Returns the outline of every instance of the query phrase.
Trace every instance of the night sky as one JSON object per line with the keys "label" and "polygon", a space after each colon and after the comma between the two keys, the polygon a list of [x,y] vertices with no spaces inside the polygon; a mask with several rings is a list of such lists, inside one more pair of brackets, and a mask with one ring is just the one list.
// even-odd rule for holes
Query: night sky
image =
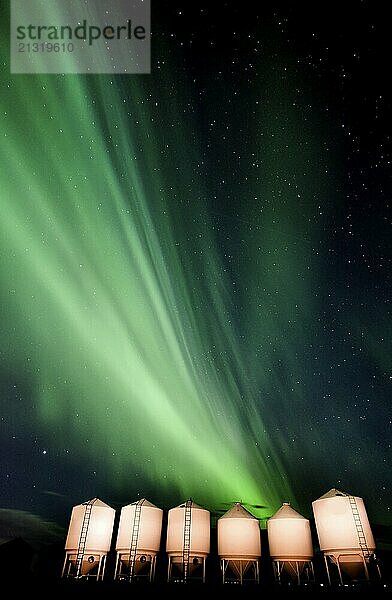
{"label": "night sky", "polygon": [[390,21],[378,2],[234,2],[196,3],[152,0],[152,74],[140,75],[9,75],[8,14],[2,13],[0,188],[0,405],[1,431],[0,540],[22,530],[49,537],[67,525],[72,506],[96,496],[117,508],[144,496],[166,510],[189,497],[214,511],[233,501],[244,501],[262,521],[287,500],[309,519],[312,501],[333,487],[363,497],[372,523],[392,525],[391,472],[391,355],[391,160]]}

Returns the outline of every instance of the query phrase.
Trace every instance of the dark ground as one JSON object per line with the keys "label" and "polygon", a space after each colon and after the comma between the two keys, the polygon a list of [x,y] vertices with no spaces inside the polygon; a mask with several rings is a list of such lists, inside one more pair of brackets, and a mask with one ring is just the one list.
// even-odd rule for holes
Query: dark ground
{"label": "dark ground", "polygon": [[390,598],[392,589],[390,585],[380,583],[345,587],[296,586],[279,586],[275,584],[231,585],[207,584],[136,584],[108,582],[91,582],[77,583],[73,581],[56,581],[32,580],[30,581],[18,582],[13,590],[13,594],[27,594],[39,598],[62,598],[77,599],[114,598],[120,600],[128,598],[160,598],[164,597],[175,598],[188,598],[197,597],[238,599],[287,598],[346,598]]}
{"label": "dark ground", "polygon": [[61,579],[64,556],[64,541],[57,543],[34,548],[22,539],[16,539],[0,545],[0,576],[3,587],[12,582],[12,597],[17,596],[58,599],[65,598],[72,600],[86,600],[99,598],[124,600],[130,598],[189,598],[196,597],[240,599],[309,598],[392,598],[392,551],[379,551],[377,555],[382,577],[380,581],[374,566],[370,567],[371,581],[347,582],[348,586],[341,586],[336,583],[329,587],[323,557],[320,552],[316,552],[313,560],[316,583],[306,585],[286,584],[280,585],[275,582],[267,544],[262,543],[262,557],[260,563],[260,584],[250,583],[241,585],[230,583],[223,585],[220,579],[220,570],[215,545],[206,561],[206,583],[167,583],[167,557],[164,551],[164,545],[157,556],[157,565],[155,582],[151,584],[145,582],[113,582],[116,555],[114,549],[109,552],[107,562],[104,581]]}
{"label": "dark ground", "polygon": [[[167,564],[165,554],[158,555],[155,583],[139,582],[113,582],[114,556],[109,553],[104,581],[63,579],[60,577],[64,555],[62,546],[49,546],[42,550],[32,558],[23,542],[13,544],[14,553],[8,553],[10,560],[6,561],[0,559],[0,575],[3,585],[8,581],[13,582],[12,595],[29,597],[77,600],[87,600],[99,598],[124,600],[128,598],[204,598],[251,599],[298,598],[353,598],[392,598],[392,573],[389,553],[381,556],[379,561],[382,573],[381,581],[373,573],[371,582],[362,581],[352,582],[343,587],[336,582],[332,586],[328,585],[322,556],[315,555],[314,563],[316,582],[304,585],[288,584],[278,584],[274,581],[271,564],[267,557],[262,557],[261,564],[260,583],[248,583],[241,585],[232,583],[222,584],[220,580],[219,561],[211,555],[207,560],[206,582],[173,583],[166,583],[166,572]],[[23,556],[27,560],[23,564]]]}

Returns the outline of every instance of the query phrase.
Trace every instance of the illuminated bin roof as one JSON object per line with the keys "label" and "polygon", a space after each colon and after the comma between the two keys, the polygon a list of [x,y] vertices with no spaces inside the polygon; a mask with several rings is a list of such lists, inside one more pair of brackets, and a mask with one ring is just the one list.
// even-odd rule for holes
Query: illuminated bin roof
{"label": "illuminated bin roof", "polygon": [[[207,556],[210,551],[210,512],[192,501],[190,505],[191,520],[190,533],[190,556]],[[167,530],[166,549],[167,553],[172,556],[177,556],[183,554],[184,542],[186,502],[182,504],[173,508],[168,511],[168,521]]]}
{"label": "illuminated bin roof", "polygon": [[284,561],[292,560],[301,561],[308,561],[312,559],[313,555],[313,548],[309,520],[304,517],[292,508],[289,503],[284,503],[273,516],[268,519],[267,524],[268,539],[270,554],[272,559]]}
{"label": "illuminated bin roof", "polygon": [[227,512],[218,519],[217,524],[218,546],[218,555],[222,558],[231,560],[250,559],[248,560],[256,559],[261,556],[260,527],[258,519],[243,507],[241,503],[237,502]]}
{"label": "illuminated bin roof", "polygon": [[363,534],[367,549],[372,553],[375,549],[375,544],[363,499],[346,493],[333,488],[312,503],[318,537],[321,550],[326,553],[338,555],[345,554],[362,553],[360,538]]}
{"label": "illuminated bin roof", "polygon": [[115,510],[97,498],[96,498],[74,507],[73,506],[65,547],[68,552],[74,551],[77,552],[79,548],[83,524],[87,529],[87,533],[84,548],[84,554],[107,553],[110,548],[115,514]]}
{"label": "illuminated bin roof", "polygon": [[117,552],[129,552],[131,544],[131,539],[134,532],[136,510],[140,510],[140,518],[136,529],[137,539],[136,552],[150,554],[155,554],[159,551],[160,545],[162,525],[163,511],[147,500],[143,499],[123,507],[121,511],[116,546]]}

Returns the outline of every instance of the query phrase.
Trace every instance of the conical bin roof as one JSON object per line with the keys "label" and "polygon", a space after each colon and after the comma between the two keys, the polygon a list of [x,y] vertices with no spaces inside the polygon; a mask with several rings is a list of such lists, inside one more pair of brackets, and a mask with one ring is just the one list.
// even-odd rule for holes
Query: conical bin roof
{"label": "conical bin roof", "polygon": [[98,498],[94,498],[92,499],[82,503],[81,504],[80,506],[91,505],[95,507],[101,507],[113,509],[110,506],[99,499]]}
{"label": "conical bin roof", "polygon": [[346,497],[350,495],[350,494],[347,493],[339,490],[335,488],[333,488],[331,489],[323,495],[316,500],[318,500],[341,496]]}
{"label": "conical bin roof", "polygon": [[250,519],[257,520],[257,518],[253,515],[247,510],[246,510],[240,502],[236,502],[225,514],[220,517],[220,519],[235,518],[246,519]]}
{"label": "conical bin roof", "polygon": [[307,519],[295,510],[293,509],[289,503],[283,503],[283,505],[279,508],[275,514],[268,519],[269,521],[275,519],[300,519],[307,520]]}

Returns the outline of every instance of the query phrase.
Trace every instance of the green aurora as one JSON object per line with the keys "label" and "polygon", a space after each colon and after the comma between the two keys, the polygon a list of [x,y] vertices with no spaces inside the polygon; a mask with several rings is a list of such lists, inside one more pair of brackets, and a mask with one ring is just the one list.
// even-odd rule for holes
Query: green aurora
{"label": "green aurora", "polygon": [[[380,364],[389,369],[388,353],[380,350],[379,338],[388,319],[386,311],[374,325],[372,287],[360,272],[349,281],[343,266],[340,272],[339,241],[327,237],[343,219],[340,155],[341,133],[334,116],[324,114],[320,96],[307,98],[310,85],[302,79],[294,58],[274,50],[259,59],[260,80],[249,90],[246,78],[225,88],[224,80],[207,88],[208,73],[198,83],[161,43],[151,76],[75,75],[10,75],[7,60],[2,65],[0,172],[0,260],[2,323],[0,346],[3,372],[24,387],[24,398],[32,412],[10,405],[7,427],[41,438],[52,462],[47,475],[56,494],[73,469],[82,496],[95,480],[93,495],[110,492],[103,500],[129,503],[139,494],[168,507],[190,497],[212,509],[237,500],[253,506],[252,512],[264,520],[286,500],[303,512],[310,512],[308,489],[319,495],[337,483],[359,495],[365,467],[373,507],[381,493],[371,481],[378,468],[386,472],[386,451],[377,439],[379,422],[365,430],[366,403],[379,401],[372,377]],[[356,306],[356,295],[367,294],[370,308]],[[346,347],[334,341],[351,335],[345,372]],[[387,440],[386,413],[380,398],[380,410]],[[349,300],[332,306],[330,295]],[[3,35],[3,56],[9,51]],[[347,441],[346,457],[340,450]]]}
{"label": "green aurora", "polygon": [[[110,78],[94,77],[94,93],[88,90],[89,80],[74,76],[13,77],[3,100],[7,108],[1,153],[2,173],[1,234],[4,248],[1,265],[2,278],[10,285],[3,301],[9,324],[7,346],[34,381],[34,402],[40,422],[55,438],[57,447],[80,447],[80,461],[87,461],[98,452],[107,476],[120,486],[138,468],[155,486],[212,504],[232,499],[270,507],[279,505],[282,494],[291,495],[290,488],[256,407],[258,394],[256,386],[248,382],[245,391],[238,382],[238,373],[247,382],[251,381],[245,358],[237,349],[230,304],[230,279],[224,272],[216,240],[199,199],[203,182],[193,179],[185,194],[190,198],[180,216],[175,203],[166,202],[165,197],[181,197],[182,181],[175,181],[178,190],[174,193],[171,176],[167,177],[154,144],[150,120],[132,81],[133,101],[124,99]],[[145,142],[138,152],[128,114],[138,110]],[[184,163],[191,162],[191,148],[185,147]],[[211,307],[208,312],[197,312],[200,305]],[[180,239],[179,225],[186,227]]]}

